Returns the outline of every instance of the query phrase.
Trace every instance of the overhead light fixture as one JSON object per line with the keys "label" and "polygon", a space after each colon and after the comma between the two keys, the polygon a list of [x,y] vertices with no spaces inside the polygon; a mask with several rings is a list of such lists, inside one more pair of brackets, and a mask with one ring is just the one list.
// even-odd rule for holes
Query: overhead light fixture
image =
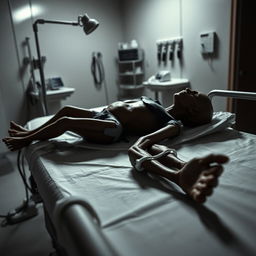
{"label": "overhead light fixture", "polygon": [[84,16],[78,16],[78,21],[79,25],[83,27],[83,29],[86,34],[87,35],[91,33],[98,27],[99,23],[97,20],[89,18],[90,17],[86,14],[82,15]]}
{"label": "overhead light fixture", "polygon": [[37,54],[38,60],[37,58],[35,67],[39,69],[39,73],[41,82],[42,96],[43,109],[44,115],[48,115],[49,113],[47,104],[46,89],[45,79],[42,61],[42,57],[41,55],[39,42],[38,33],[38,24],[47,24],[45,23],[51,24],[70,25],[83,27],[83,30],[85,33],[87,35],[91,33],[99,26],[99,22],[94,19],[92,19],[86,14],[78,16],[78,21],[67,21],[53,20],[37,19],[33,24],[33,29],[35,37]]}

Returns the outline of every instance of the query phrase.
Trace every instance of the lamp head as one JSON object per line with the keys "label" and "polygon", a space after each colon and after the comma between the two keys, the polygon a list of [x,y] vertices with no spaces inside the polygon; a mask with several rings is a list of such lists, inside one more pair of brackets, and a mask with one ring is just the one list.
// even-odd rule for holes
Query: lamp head
{"label": "lamp head", "polygon": [[78,24],[83,27],[83,29],[86,35],[90,34],[92,32],[98,27],[99,23],[97,20],[93,19],[92,19],[86,14],[82,15],[84,16],[78,16]]}

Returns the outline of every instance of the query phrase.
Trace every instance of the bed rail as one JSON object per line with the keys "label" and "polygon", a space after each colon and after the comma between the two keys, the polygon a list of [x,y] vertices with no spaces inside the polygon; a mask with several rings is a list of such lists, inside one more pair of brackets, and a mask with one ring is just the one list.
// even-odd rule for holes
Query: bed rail
{"label": "bed rail", "polygon": [[70,198],[58,201],[54,212],[54,216],[57,233],[59,238],[59,242],[66,251],[68,255],[73,256],[81,256],[85,255],[96,256],[102,255],[107,256],[116,256],[117,254],[114,250],[105,236],[101,230],[99,218],[93,208],[83,199],[76,197],[72,197]]}
{"label": "bed rail", "polygon": [[256,100],[256,93],[252,92],[239,91],[227,90],[213,90],[208,93],[208,97],[212,100],[213,97],[218,96],[225,97],[229,97],[238,99],[255,100]]}

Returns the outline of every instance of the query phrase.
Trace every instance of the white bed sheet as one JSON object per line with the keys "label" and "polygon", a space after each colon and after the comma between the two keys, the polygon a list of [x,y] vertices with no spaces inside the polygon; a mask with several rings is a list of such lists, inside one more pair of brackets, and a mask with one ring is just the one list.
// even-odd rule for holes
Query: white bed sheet
{"label": "white bed sheet", "polygon": [[[187,160],[193,157],[205,155],[209,153],[225,153],[232,159],[226,166],[219,185],[214,194],[204,205],[199,205],[188,199],[178,187],[167,181],[133,171],[128,160],[126,149],[121,150],[117,147],[110,150],[93,149],[82,147],[75,147],[74,143],[62,143],[60,139],[49,142],[42,142],[31,145],[26,151],[26,156],[29,161],[29,165],[45,203],[48,213],[52,215],[56,201],[64,197],[75,196],[84,197],[96,211],[101,221],[102,230],[120,255],[235,255],[256,255],[255,234],[256,224],[255,220],[256,210],[255,200],[256,196],[256,167],[255,150],[256,136],[227,129],[227,130],[206,136],[180,145],[176,143],[176,148],[180,157]],[[73,141],[69,135],[64,135],[62,139],[66,138],[69,142]],[[168,144],[173,144],[170,140]]]}

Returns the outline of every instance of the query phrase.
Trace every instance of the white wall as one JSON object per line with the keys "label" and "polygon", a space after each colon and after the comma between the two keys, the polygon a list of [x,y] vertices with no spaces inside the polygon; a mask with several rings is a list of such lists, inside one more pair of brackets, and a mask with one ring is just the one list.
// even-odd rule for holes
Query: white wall
{"label": "white wall", "polygon": [[[20,71],[19,67],[15,41],[12,32],[12,24],[9,12],[8,1],[0,1],[0,8],[1,12],[0,17],[0,47],[1,51],[0,66],[0,112],[1,110],[0,119],[0,135],[1,139],[7,135],[10,120],[15,120],[19,122],[24,122],[26,114],[26,108],[25,99],[23,95],[24,87],[22,82],[20,78]],[[0,153],[5,151],[6,149],[1,140],[0,141]]]}
{"label": "white wall", "polygon": [[[125,0],[124,2],[123,9],[125,14],[124,21],[125,40],[128,41],[136,39],[141,47],[145,51],[146,77],[147,78],[162,69],[171,69],[171,65],[169,62],[166,67],[164,65],[158,66],[157,61],[157,50],[156,41],[159,39],[163,39],[173,37],[180,37],[180,29],[179,25],[180,23],[179,0],[130,0]],[[177,77],[180,75],[180,65],[176,62],[172,67],[172,76]]]}
{"label": "white wall", "polygon": [[[230,13],[231,7],[231,0],[138,0],[125,0],[123,7],[125,11],[125,39],[128,41],[134,38],[138,40],[141,46],[146,51],[146,79],[161,69],[170,69],[172,77],[189,78],[192,88],[207,93],[213,89],[227,89],[228,69],[229,47]],[[176,58],[173,65],[169,63],[166,67],[157,65],[156,52],[156,40],[164,38],[178,37],[183,36],[183,61],[181,62]],[[199,36],[201,32],[206,32],[208,31],[216,31],[218,38],[218,47],[216,56],[211,59],[204,59],[200,52],[200,45]],[[226,104],[224,100],[218,100],[214,102],[215,111],[226,110]]]}
{"label": "white wall", "polygon": [[[182,11],[182,28],[184,40],[184,63],[183,76],[188,78],[190,80],[192,88],[206,93],[214,89],[228,89],[228,75],[229,53],[229,36],[230,26],[231,4],[231,0],[182,0],[181,13]],[[217,35],[217,46],[216,57],[211,59],[207,58],[203,58],[200,52],[200,43],[199,36],[201,32],[215,31]],[[226,109],[226,100],[223,99],[214,99],[214,109],[218,111]]]}

